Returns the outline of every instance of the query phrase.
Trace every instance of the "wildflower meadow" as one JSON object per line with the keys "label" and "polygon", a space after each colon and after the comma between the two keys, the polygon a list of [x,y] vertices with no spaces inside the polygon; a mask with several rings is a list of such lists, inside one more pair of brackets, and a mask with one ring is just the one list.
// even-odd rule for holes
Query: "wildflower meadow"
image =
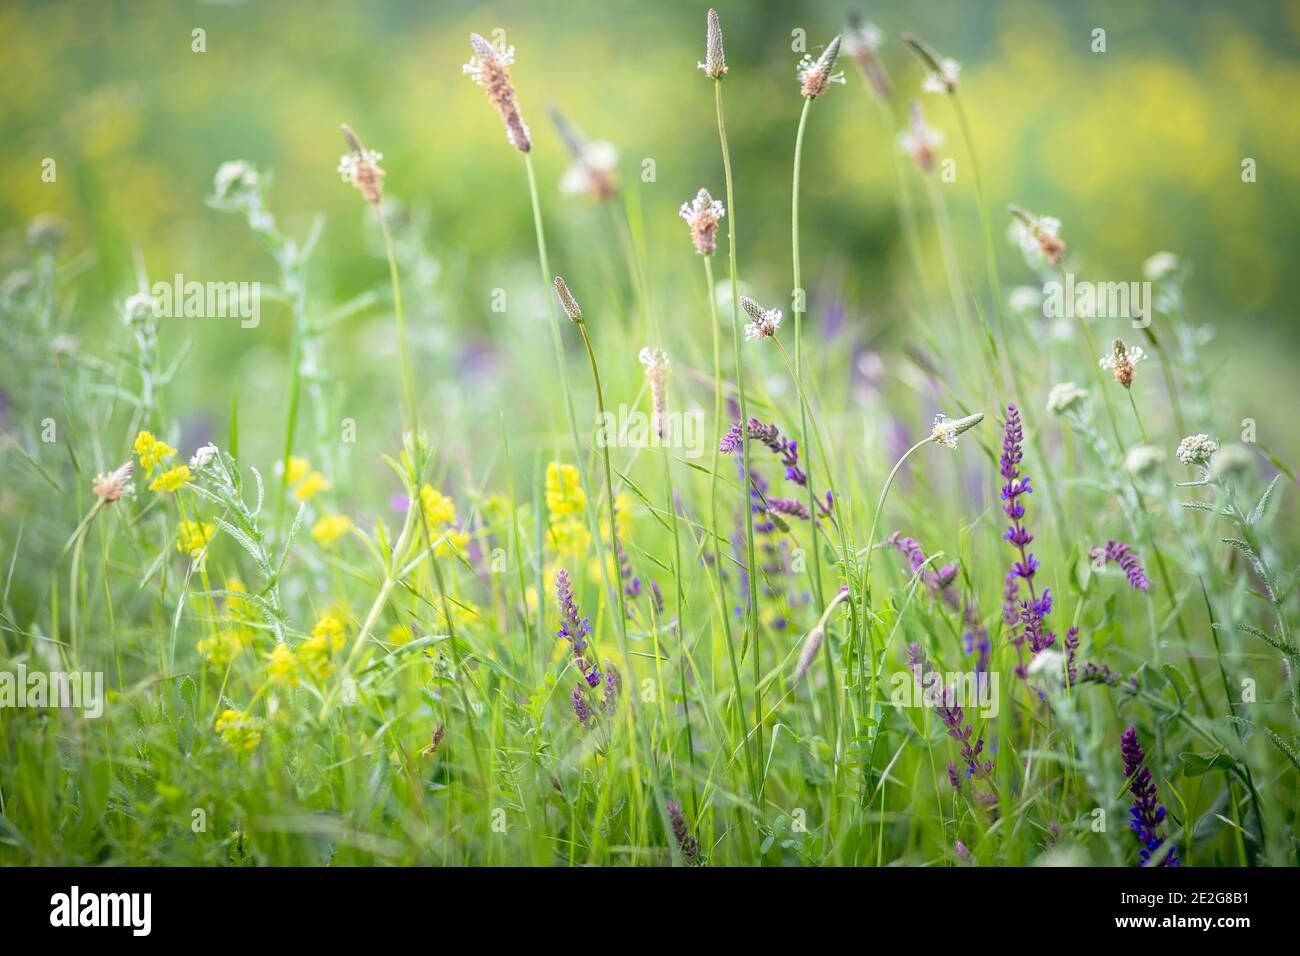
{"label": "wildflower meadow", "polygon": [[[1022,164],[1035,139],[1018,48],[993,56],[977,19],[960,29],[910,5],[753,11],[740,2],[717,9],[670,4],[634,12],[646,36],[559,4],[375,12],[394,47],[361,51],[366,32],[329,38],[370,65],[294,90],[316,48],[288,34],[263,87],[239,86],[236,38],[259,35],[246,6],[202,5],[167,23],[167,70],[70,90],[36,78],[33,96],[75,103],[75,121],[16,114],[0,217],[0,863],[19,866],[1284,867],[1300,863],[1300,685],[1294,335],[1285,236],[1196,209],[1222,190],[1240,209],[1296,208],[1295,167],[1250,150],[1261,104],[1244,93],[1226,144],[1197,155],[1196,190],[1171,200],[1154,162],[1106,171],[1144,141],[1084,126]],[[1198,130],[1202,121],[1109,88],[1136,41],[1110,3],[1056,23],[1071,87],[1050,110],[1083,115],[1104,94],[1145,122]],[[8,14],[14,51],[73,30],[36,4]],[[1231,284],[1253,269],[1274,291],[1248,301]],[[204,109],[184,143],[158,117]],[[1015,5],[987,22],[1016,36]]]}

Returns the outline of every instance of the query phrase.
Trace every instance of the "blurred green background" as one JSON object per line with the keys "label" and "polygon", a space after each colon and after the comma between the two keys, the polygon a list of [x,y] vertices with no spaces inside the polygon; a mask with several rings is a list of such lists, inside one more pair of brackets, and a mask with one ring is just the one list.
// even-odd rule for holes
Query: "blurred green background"
{"label": "blurred green background", "polygon": [[[468,342],[505,342],[515,332],[491,311],[491,290],[504,287],[541,312],[531,217],[521,164],[479,88],[462,76],[470,31],[502,30],[518,51],[513,75],[532,134],[556,270],[583,274],[593,246],[611,246],[609,219],[556,188],[569,159],[545,112],[553,104],[589,137],[617,144],[630,203],[644,223],[649,282],[664,322],[698,323],[702,283],[676,210],[702,184],[722,193],[710,84],[700,71],[706,4],[673,2],[327,3],[6,3],[0,13],[0,91],[5,147],[0,153],[0,250],[7,273],[21,257],[23,223],[35,213],[54,212],[71,224],[70,250],[93,250],[69,327],[86,347],[100,346],[98,330],[120,339],[119,303],[133,289],[136,252],[154,281],[179,272],[198,280],[274,280],[274,267],[240,220],[204,206],[218,163],[241,157],[274,174],[269,204],[286,230],[302,236],[318,211],[325,231],[311,275],[317,313],[373,288],[386,297],[386,268],[367,241],[365,204],[336,175],[343,121],[384,156],[387,193],[426,213],[434,275],[411,279],[418,351],[429,357],[451,343],[464,366]],[[769,300],[779,301],[788,291],[790,165],[798,111],[792,31],[803,29],[814,52],[857,10],[886,33],[883,57],[901,104],[919,93],[921,70],[896,37],[908,28],[963,64],[963,88],[999,229],[1009,200],[1063,220],[1063,235],[1084,272],[1110,280],[1140,279],[1140,262],[1157,250],[1173,250],[1194,265],[1187,296],[1193,320],[1213,323],[1227,343],[1229,420],[1258,418],[1262,441],[1285,453],[1297,448],[1297,430],[1278,395],[1294,396],[1297,215],[1300,211],[1299,3],[1129,2],[717,3],[728,41],[728,123],[735,157],[742,267]],[[904,267],[891,150],[860,80],[850,67],[847,88],[834,88],[815,109],[805,160],[803,252],[809,287],[834,281],[869,340],[901,322],[891,291]],[[232,380],[252,398],[281,390],[289,327],[285,308],[267,304],[259,330],[240,330],[233,322],[189,323],[168,336],[194,338],[198,351],[168,394],[172,407],[224,416]],[[391,320],[376,314],[373,322],[340,332],[331,366],[359,395],[392,396]],[[982,290],[982,263],[969,177],[962,174],[949,193],[966,271]],[[939,97],[928,96],[929,120],[947,134],[941,153],[967,161],[951,112]],[[998,243],[1006,285],[1031,280],[1012,247]],[[549,344],[537,326],[537,361],[550,372]],[[1258,183],[1241,182],[1242,158],[1257,161]],[[45,157],[58,161],[56,184],[39,178]],[[1107,52],[1091,52],[1092,30],[1106,29]],[[193,29],[206,30],[206,53],[191,52]],[[278,407],[266,420],[268,444],[281,426]],[[639,180],[645,159],[655,160],[655,182]]]}

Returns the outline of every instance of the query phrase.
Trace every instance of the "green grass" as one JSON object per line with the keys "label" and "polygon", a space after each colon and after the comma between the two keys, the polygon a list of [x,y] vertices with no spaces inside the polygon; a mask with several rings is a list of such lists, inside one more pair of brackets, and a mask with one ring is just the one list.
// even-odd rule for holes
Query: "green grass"
{"label": "green grass", "polygon": [[[908,260],[886,302],[845,301],[799,241],[820,228],[815,205],[791,210],[792,262],[746,261],[746,206],[756,187],[733,173],[723,118],[765,108],[731,76],[715,86],[716,115],[694,115],[689,149],[714,155],[728,232],[702,270],[683,223],[678,246],[648,248],[644,216],[674,214],[626,165],[622,192],[590,217],[560,208],[532,168],[481,201],[532,207],[535,230],[506,250],[463,249],[454,254],[503,258],[508,307],[481,330],[493,365],[478,372],[432,302],[482,309],[488,290],[458,288],[451,236],[385,203],[374,290],[351,302],[327,302],[312,264],[326,233],[277,225],[266,176],[212,202],[246,218],[276,269],[264,321],[293,331],[263,380],[238,379],[194,410],[172,404],[177,378],[211,360],[174,321],[141,315],[103,337],[83,335],[85,308],[122,315],[125,298],[89,304],[78,297],[85,251],[35,245],[9,267],[3,298],[5,443],[0,448],[0,670],[103,672],[107,695],[103,717],[42,707],[0,707],[0,864],[222,865],[684,865],[667,806],[675,800],[708,865],[1020,865],[1041,862],[1135,865],[1119,735],[1135,725],[1166,817],[1160,827],[1185,865],[1295,865],[1300,804],[1300,652],[1294,626],[1294,477],[1262,442],[1238,441],[1241,416],[1214,391],[1232,343],[1209,355],[1179,269],[1156,280],[1160,304],[1148,337],[1116,319],[1074,320],[1061,330],[1002,301],[1002,284],[1043,284],[1056,269],[994,242],[1008,200],[898,164]],[[1002,419],[1012,402],[1025,420],[1036,592],[1051,588],[1054,651],[1078,628],[1075,680],[1045,651],[1031,668],[1001,610],[1011,548],[999,494]],[[997,708],[965,710],[991,768],[954,790],[946,768],[963,760],[935,707],[898,705],[913,643],[940,673],[974,669],[963,634],[987,631]],[[670,354],[669,410],[701,415],[700,448],[596,443],[597,410],[650,407],[636,352],[646,343]],[[796,484],[762,441],[743,438],[758,484],[745,486],[734,456],[712,451],[731,402],[796,440],[808,485]],[[571,697],[584,682],[556,605],[554,579],[563,567],[592,629],[584,659],[618,684],[584,692],[593,716],[580,724]],[[210,439],[221,448],[179,492],[154,492],[133,447],[142,428],[175,448],[174,466]],[[788,277],[810,291],[774,340],[741,341],[742,312],[715,283],[778,303]],[[831,118],[809,100],[788,144],[796,205]],[[1149,351],[1128,394],[1097,367],[1098,348],[1119,334]],[[851,114],[889,151],[901,109],[874,109],[861,82],[824,95],[858,99]],[[1133,545],[1151,582],[1144,594],[1090,552],[1113,538]],[[1178,464],[1179,422],[1224,446],[1206,468]],[[935,412],[985,415],[950,448],[927,439]],[[135,495],[103,503],[91,485],[135,457]],[[568,323],[548,296],[555,272],[568,277],[585,315]],[[887,541],[895,530],[920,542],[927,562],[915,571]],[[1071,380],[1089,392],[1067,410],[1048,412],[1049,390]],[[213,537],[192,555],[177,550],[178,529],[210,522]],[[818,657],[794,679],[807,636],[830,604]],[[876,341],[866,315],[879,308],[899,314],[898,332]],[[1134,475],[1125,455],[1149,443],[1164,459]],[[947,207],[980,210],[979,235],[963,235]],[[552,462],[574,467],[568,491],[546,478]],[[378,389],[354,385],[369,362],[382,364]],[[972,167],[977,144],[954,98]],[[313,469],[328,485],[298,501]],[[930,581],[951,565],[950,599]],[[121,288],[149,288],[142,264]],[[1092,681],[1085,661],[1117,677]],[[699,73],[664,84],[712,83]]]}

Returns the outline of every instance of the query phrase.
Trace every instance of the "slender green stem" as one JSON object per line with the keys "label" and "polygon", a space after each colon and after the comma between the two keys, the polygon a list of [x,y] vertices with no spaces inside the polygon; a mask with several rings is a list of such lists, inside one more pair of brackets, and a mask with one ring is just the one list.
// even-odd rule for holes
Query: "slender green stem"
{"label": "slender green stem", "polygon": [[402,386],[406,417],[406,425],[408,429],[419,430],[418,415],[410,364],[407,330],[405,321],[397,263],[390,228],[380,206],[375,204],[375,213],[382,230],[389,267],[398,335]]}
{"label": "slender green stem", "polygon": [[744,423],[748,421],[744,368],[741,356],[741,325],[739,313],[739,285],[736,244],[736,214],[734,198],[734,185],[722,104],[721,79],[715,79],[715,106],[724,170],[727,198],[729,273],[732,314],[733,348],[736,371],[736,383],[741,422],[741,459],[745,477],[740,484],[745,525],[746,557],[746,576],[748,584],[747,635],[753,670],[754,718],[755,770],[759,777],[753,782],[755,802],[761,807],[763,802],[764,776],[760,768],[763,749],[763,721],[757,599],[757,572],[755,556],[754,530],[749,486],[751,441]]}

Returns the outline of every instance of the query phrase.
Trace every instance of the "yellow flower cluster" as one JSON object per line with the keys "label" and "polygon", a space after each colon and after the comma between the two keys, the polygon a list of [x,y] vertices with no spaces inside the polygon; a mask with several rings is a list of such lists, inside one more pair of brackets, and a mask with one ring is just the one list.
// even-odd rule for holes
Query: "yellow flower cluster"
{"label": "yellow flower cluster", "polygon": [[249,713],[228,709],[221,713],[215,724],[215,729],[226,745],[239,754],[248,754],[255,750],[260,743],[263,735],[263,722]]}
{"label": "yellow flower cluster", "polygon": [[456,519],[456,508],[453,500],[428,484],[421,487],[419,497],[423,520],[431,539],[446,537],[435,546],[435,555],[444,556],[455,551],[463,552],[469,542],[469,534],[455,527]]}
{"label": "yellow flower cluster", "polygon": [[250,642],[252,637],[244,629],[236,627],[226,627],[209,637],[200,640],[197,644],[197,650],[207,663],[219,670],[225,670]]}
{"label": "yellow flower cluster", "polygon": [[590,533],[585,524],[586,496],[581,487],[579,472],[575,466],[553,461],[548,464],[545,479],[545,495],[552,541],[557,550],[563,555],[577,555],[585,552],[590,543]]}
{"label": "yellow flower cluster", "polygon": [[152,476],[154,470],[176,454],[176,449],[157,439],[149,431],[143,430],[138,433],[133,446],[142,467],[146,472],[146,476]]}
{"label": "yellow flower cluster", "polygon": [[293,486],[292,494],[297,501],[307,501],[320,492],[328,489],[329,483],[321,472],[312,470],[308,459],[296,456],[290,456],[286,465],[285,472],[286,484]]}
{"label": "yellow flower cluster", "polygon": [[187,520],[181,522],[177,528],[176,539],[178,552],[193,556],[204,549],[215,533],[215,526],[212,522],[192,521]]}
{"label": "yellow flower cluster", "polygon": [[327,614],[318,621],[309,637],[300,644],[298,650],[298,660],[301,670],[314,680],[318,682],[326,680],[333,672],[332,656],[339,653],[345,645],[345,636],[343,622],[334,614]]}
{"label": "yellow flower cluster", "polygon": [[353,522],[346,515],[336,514],[330,514],[322,517],[315,522],[311,530],[312,538],[322,547],[330,547],[341,537],[353,529]]}
{"label": "yellow flower cluster", "polygon": [[163,472],[149,484],[149,490],[157,492],[175,492],[193,479],[190,467],[186,465],[180,465]]}
{"label": "yellow flower cluster", "polygon": [[292,649],[287,643],[277,643],[269,656],[267,666],[267,676],[273,683],[289,687],[295,686],[299,681],[298,666]]}

